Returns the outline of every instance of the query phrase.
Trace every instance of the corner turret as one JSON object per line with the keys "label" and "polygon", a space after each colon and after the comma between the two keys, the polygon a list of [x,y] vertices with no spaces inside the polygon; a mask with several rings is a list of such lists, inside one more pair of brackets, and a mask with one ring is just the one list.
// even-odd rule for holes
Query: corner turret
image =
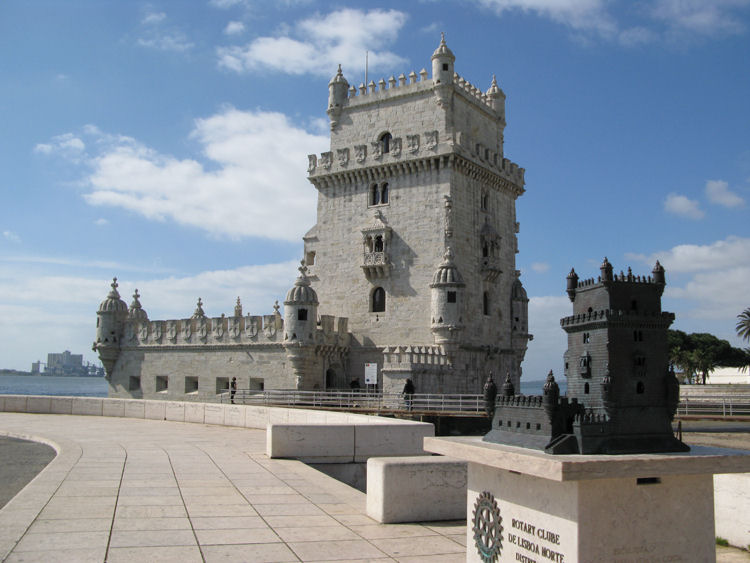
{"label": "corner turret", "polygon": [[349,84],[343,75],[341,65],[339,64],[337,74],[331,80],[328,85],[329,89],[328,107],[327,112],[330,119],[330,127],[332,131],[338,123],[341,113],[342,108],[347,102]]}
{"label": "corner turret", "polygon": [[444,33],[441,33],[441,42],[431,57],[432,65],[432,79],[434,85],[448,85],[453,83],[455,57],[451,50],[446,45]]}
{"label": "corner turret", "polygon": [[294,285],[288,292],[284,304],[284,347],[294,370],[297,389],[305,388],[304,374],[310,372],[310,363],[314,358],[315,337],[317,325],[317,308],[319,303],[316,292],[312,289],[311,284],[306,274],[307,268],[303,260],[299,269],[300,274]]}
{"label": "corner turret", "polygon": [[128,306],[121,298],[117,289],[118,285],[116,276],[111,285],[111,289],[106,299],[102,301],[97,312],[97,324],[96,339],[91,350],[97,351],[105,369],[105,374],[107,378],[111,377],[114,365],[120,352],[120,343],[123,331],[123,324],[128,316]]}
{"label": "corner turret", "polygon": [[433,334],[435,343],[443,346],[449,356],[453,354],[460,341],[460,335],[464,328],[462,314],[465,284],[461,275],[454,263],[452,250],[449,246],[445,251],[443,261],[433,275],[433,280],[430,286],[431,290],[431,330]]}

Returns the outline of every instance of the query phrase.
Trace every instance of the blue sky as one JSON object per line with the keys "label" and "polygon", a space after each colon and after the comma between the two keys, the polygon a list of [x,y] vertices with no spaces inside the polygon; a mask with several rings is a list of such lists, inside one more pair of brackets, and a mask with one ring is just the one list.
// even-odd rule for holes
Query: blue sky
{"label": "blue sky", "polygon": [[0,3],[0,191],[0,367],[29,369],[31,362],[68,348],[92,361],[96,310],[115,274],[128,304],[136,286],[151,319],[182,318],[192,313],[199,295],[209,316],[230,313],[239,294],[248,313],[269,314],[294,280],[303,235],[315,222],[315,190],[306,180],[307,154],[324,151],[327,144],[327,83],[340,62],[350,84],[363,81],[366,50],[372,79],[428,68],[442,30],[456,57],[456,73],[486,90],[494,73],[507,98],[506,156],[526,168],[526,192],[518,201],[520,267],[530,299],[531,344],[524,367],[525,379],[542,379],[549,369],[560,371],[566,338],[557,321],[571,310],[563,289],[571,266],[583,277],[595,276],[604,255],[619,269],[647,275],[658,257],[668,271],[664,308],[677,313],[675,327],[690,332],[709,331],[740,345],[733,333],[737,314],[750,305],[750,6],[750,0],[485,0],[361,3],[231,0],[128,2],[10,0]]}

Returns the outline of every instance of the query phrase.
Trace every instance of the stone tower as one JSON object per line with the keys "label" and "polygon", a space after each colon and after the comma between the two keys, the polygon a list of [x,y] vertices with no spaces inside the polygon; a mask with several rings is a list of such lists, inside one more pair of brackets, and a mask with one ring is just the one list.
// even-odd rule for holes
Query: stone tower
{"label": "stone tower", "polygon": [[352,337],[349,359],[349,374],[363,381],[364,363],[378,363],[384,391],[400,391],[407,376],[414,381],[418,392],[480,392],[484,372],[508,373],[518,389],[523,357],[528,343],[527,302],[515,265],[517,246],[516,198],[524,193],[524,170],[504,157],[505,97],[494,76],[485,93],[454,72],[455,57],[443,38],[431,58],[432,79],[426,70],[350,87],[340,68],[329,84],[328,108],[331,130],[330,151],[309,156],[309,179],[318,191],[317,224],[304,236],[305,258],[309,280],[319,300],[320,312],[348,318]]}

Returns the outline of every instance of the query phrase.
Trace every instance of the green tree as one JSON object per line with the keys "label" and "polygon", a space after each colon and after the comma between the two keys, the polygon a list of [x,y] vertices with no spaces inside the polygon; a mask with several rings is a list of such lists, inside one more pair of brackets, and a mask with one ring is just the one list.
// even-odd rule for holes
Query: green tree
{"label": "green tree", "polygon": [[738,336],[742,339],[750,341],[750,308],[746,308],[741,314],[737,316],[738,320],[736,327],[736,331]]}
{"label": "green tree", "polygon": [[728,341],[720,339],[710,333],[696,333],[686,334],[681,331],[669,330],[668,339],[670,350],[670,360],[673,364],[681,369],[688,379],[692,381],[694,376],[700,374],[701,382],[705,384],[708,377],[717,367],[741,367],[750,364],[750,353],[741,349],[732,347]]}

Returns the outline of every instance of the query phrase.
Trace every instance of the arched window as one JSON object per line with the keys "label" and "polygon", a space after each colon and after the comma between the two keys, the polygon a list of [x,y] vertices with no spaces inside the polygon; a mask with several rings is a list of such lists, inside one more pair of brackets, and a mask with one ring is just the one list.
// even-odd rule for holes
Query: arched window
{"label": "arched window", "polygon": [[636,393],[639,394],[643,394],[645,390],[645,387],[643,382],[642,381],[638,381],[636,387]]}
{"label": "arched window", "polygon": [[374,251],[377,252],[383,252],[384,250],[383,238],[381,235],[377,235],[375,239]]}
{"label": "arched window", "polygon": [[371,186],[370,191],[370,204],[373,205],[378,205],[380,202],[380,192],[377,185],[375,184]]}
{"label": "arched window", "polygon": [[372,252],[374,251],[374,247],[373,240],[372,236],[367,236],[366,241],[366,251],[368,252]]}
{"label": "arched window", "polygon": [[588,382],[584,384],[584,394],[589,394],[590,392],[590,386]]}
{"label": "arched window", "polygon": [[487,291],[483,292],[483,315],[490,315],[489,310],[490,306],[489,301],[489,294]]}
{"label": "arched window", "polygon": [[381,203],[384,204],[388,203],[388,192],[389,186],[388,188],[388,183],[384,183],[381,187],[381,191],[380,198]]}
{"label": "arched window", "polygon": [[371,309],[372,312],[385,312],[386,299],[386,295],[384,290],[382,287],[378,287],[372,292]]}
{"label": "arched window", "polygon": [[392,135],[388,132],[382,134],[379,140],[381,144],[381,150],[383,154],[389,153],[390,149],[390,143],[392,139]]}

